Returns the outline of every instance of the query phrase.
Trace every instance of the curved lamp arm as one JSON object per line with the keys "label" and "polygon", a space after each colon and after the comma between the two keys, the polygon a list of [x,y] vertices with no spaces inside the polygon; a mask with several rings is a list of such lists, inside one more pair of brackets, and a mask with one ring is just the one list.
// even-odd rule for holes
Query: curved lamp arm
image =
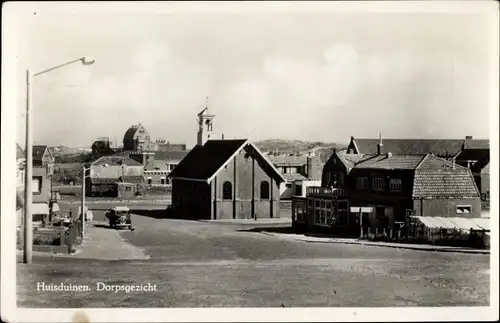
{"label": "curved lamp arm", "polygon": [[37,76],[60,68],[77,62],[81,62],[84,65],[91,65],[96,61],[94,60],[89,60],[85,57],[82,57],[75,60],[67,62],[63,64],[50,68],[35,74],[33,74],[33,76]]}

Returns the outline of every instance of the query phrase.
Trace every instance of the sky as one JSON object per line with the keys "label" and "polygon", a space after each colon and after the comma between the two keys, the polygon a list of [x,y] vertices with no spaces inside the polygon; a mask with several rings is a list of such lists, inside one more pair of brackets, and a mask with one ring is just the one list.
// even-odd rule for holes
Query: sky
{"label": "sky", "polygon": [[17,81],[17,138],[20,143],[24,141],[25,71],[28,66],[34,73],[85,55],[97,61],[91,66],[76,64],[33,78],[34,143],[88,148],[97,137],[107,137],[121,144],[127,127],[140,122],[145,126],[153,139],[162,139],[191,146],[195,144],[197,127],[196,114],[204,108],[207,96],[209,110],[215,114],[214,132],[229,138],[248,138],[254,141],[273,138],[333,142],[347,142],[351,136],[362,138],[377,138],[380,131],[385,138],[463,138],[469,134],[477,138],[488,138],[491,56],[491,15],[478,12],[442,13],[416,12],[397,13],[377,12],[209,12],[102,12],[38,10],[20,15],[15,28],[15,45]]}

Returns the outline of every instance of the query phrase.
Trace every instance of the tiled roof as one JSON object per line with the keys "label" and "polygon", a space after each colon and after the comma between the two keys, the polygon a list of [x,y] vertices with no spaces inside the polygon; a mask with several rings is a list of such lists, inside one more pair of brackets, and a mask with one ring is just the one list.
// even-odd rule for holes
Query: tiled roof
{"label": "tiled roof", "polygon": [[170,173],[169,177],[175,177],[195,179],[201,179],[205,180],[209,178],[248,140],[242,139],[240,140],[208,140],[203,146],[197,145],[189,152],[174,170]]}
{"label": "tiled roof", "polygon": [[33,160],[36,161],[41,161],[45,152],[47,148],[47,146],[45,145],[34,145],[32,149]]}
{"label": "tiled roof", "polygon": [[386,153],[382,155],[367,155],[359,162],[353,168],[366,169],[389,169],[387,170],[396,169],[415,169],[423,159],[426,155],[393,155],[389,157]]}
{"label": "tiled roof", "polygon": [[418,167],[417,168],[417,169],[422,170],[432,170],[447,169],[451,169],[454,167],[457,169],[468,169],[456,163],[455,164],[451,161],[429,154],[422,160],[422,161]]}
{"label": "tiled roof", "polygon": [[363,154],[347,154],[344,149],[343,151],[340,151],[336,152],[336,154],[338,158],[346,167],[350,168],[354,167],[356,163],[361,161],[362,159],[367,158],[367,156]]}
{"label": "tiled roof", "polygon": [[288,156],[284,155],[276,156],[270,155],[266,157],[276,166],[299,166],[306,165],[307,163],[307,156],[303,155],[299,156]]}
{"label": "tiled roof", "polygon": [[[439,156],[454,156],[461,151],[465,139],[383,139],[382,153],[390,152],[394,154],[423,154],[432,153]],[[359,150],[358,153],[365,154],[377,154],[377,146],[379,142],[379,139],[362,139],[354,139],[355,142]],[[471,140],[470,144],[474,145],[477,140]]]}
{"label": "tiled roof", "polygon": [[25,157],[25,155],[23,150],[20,146],[20,145],[16,143],[16,159],[26,158]]}
{"label": "tiled roof", "polygon": [[132,166],[138,166],[142,165],[142,164],[131,158],[127,156],[121,156],[113,155],[111,156],[105,156],[100,158],[91,165],[93,165],[97,166],[98,165],[102,165],[107,164],[111,166],[117,166],[121,165]]}
{"label": "tiled roof", "polygon": [[452,197],[456,198],[461,197],[480,197],[479,192],[476,186],[471,172],[467,169],[460,168],[462,169],[442,169],[430,170],[432,169],[423,170],[417,169],[415,173],[413,189],[413,198],[445,198]]}

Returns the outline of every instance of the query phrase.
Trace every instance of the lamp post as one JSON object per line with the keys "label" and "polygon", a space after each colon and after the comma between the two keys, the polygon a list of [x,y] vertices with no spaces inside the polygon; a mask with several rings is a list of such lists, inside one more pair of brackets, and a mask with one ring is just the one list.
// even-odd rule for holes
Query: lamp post
{"label": "lamp post", "polygon": [[33,107],[32,93],[33,77],[38,76],[74,63],[80,62],[85,65],[92,65],[96,60],[89,60],[83,57],[42,71],[38,73],[32,74],[29,68],[26,72],[26,87],[27,91],[26,104],[26,130],[25,141],[26,165],[24,189],[24,198],[25,202],[24,209],[24,249],[23,262],[28,264],[32,262],[32,246],[33,242],[32,219],[32,213],[31,209],[32,205],[32,179],[33,156],[32,153],[33,140],[32,135],[32,105]]}

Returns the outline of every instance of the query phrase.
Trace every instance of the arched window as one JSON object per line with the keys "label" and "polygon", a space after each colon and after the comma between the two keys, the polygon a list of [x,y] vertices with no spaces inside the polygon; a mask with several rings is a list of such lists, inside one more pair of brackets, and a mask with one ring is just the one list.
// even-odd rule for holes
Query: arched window
{"label": "arched window", "polygon": [[232,200],[232,184],[229,182],[227,181],[223,183],[223,199],[226,200]]}
{"label": "arched window", "polygon": [[269,199],[270,195],[269,183],[266,181],[262,181],[260,187],[260,198],[263,199]]}

